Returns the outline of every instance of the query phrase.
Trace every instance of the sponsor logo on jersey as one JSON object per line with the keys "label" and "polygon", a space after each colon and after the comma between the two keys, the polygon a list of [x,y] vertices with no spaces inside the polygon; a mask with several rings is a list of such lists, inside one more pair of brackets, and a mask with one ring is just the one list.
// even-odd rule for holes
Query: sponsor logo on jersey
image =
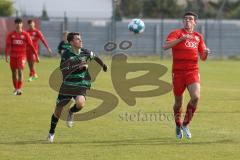
{"label": "sponsor logo on jersey", "polygon": [[23,40],[13,40],[13,44],[20,45],[24,44],[23,43]]}
{"label": "sponsor logo on jersey", "polygon": [[199,43],[187,40],[185,43],[185,45],[186,47],[196,49],[198,45],[197,44]]}

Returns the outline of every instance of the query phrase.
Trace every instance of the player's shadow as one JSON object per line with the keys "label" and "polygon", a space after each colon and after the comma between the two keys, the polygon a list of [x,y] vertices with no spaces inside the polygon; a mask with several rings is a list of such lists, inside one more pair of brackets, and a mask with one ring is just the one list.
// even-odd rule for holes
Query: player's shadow
{"label": "player's shadow", "polygon": [[67,144],[65,145],[73,144],[77,144],[89,146],[130,146],[141,145],[150,146],[157,145],[161,146],[168,145],[200,145],[219,144],[239,144],[240,142],[240,141],[235,141],[231,139],[214,140],[210,141],[202,141],[182,140],[178,140],[174,138],[165,137],[163,138],[159,138],[139,139],[132,139],[112,140],[103,140],[83,141],[57,141],[53,143],[46,142],[48,141],[46,140],[32,140],[26,141],[6,142],[1,143],[1,141],[0,144],[9,145],[22,145],[41,144],[57,145],[60,144],[62,145]]}

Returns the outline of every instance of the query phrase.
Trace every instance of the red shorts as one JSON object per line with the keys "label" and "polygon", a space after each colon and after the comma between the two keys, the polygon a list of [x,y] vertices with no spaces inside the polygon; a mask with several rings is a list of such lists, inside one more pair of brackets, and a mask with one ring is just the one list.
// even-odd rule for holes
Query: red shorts
{"label": "red shorts", "polygon": [[24,57],[10,57],[10,66],[12,70],[19,69],[24,69],[26,61],[26,58]]}
{"label": "red shorts", "polygon": [[[36,56],[33,52],[29,51],[27,51],[27,61],[34,62],[38,61],[37,60],[37,57]],[[38,54],[38,51],[37,52]]]}
{"label": "red shorts", "polygon": [[175,96],[182,96],[187,86],[193,83],[200,83],[200,76],[199,72],[195,70],[196,71],[188,71],[176,72],[172,73],[172,79],[173,87],[173,91]]}

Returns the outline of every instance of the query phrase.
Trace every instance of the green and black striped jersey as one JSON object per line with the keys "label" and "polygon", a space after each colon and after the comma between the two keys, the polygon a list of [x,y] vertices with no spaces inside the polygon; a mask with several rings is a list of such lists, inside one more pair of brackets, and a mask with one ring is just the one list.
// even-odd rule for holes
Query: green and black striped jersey
{"label": "green and black striped jersey", "polygon": [[91,60],[95,58],[95,54],[93,52],[83,48],[81,48],[79,54],[73,53],[72,49],[66,50],[65,51],[62,56],[61,58],[61,62],[60,66],[63,77],[63,85],[66,86],[75,87],[73,86],[80,87],[84,87],[88,89],[90,89],[91,85],[91,79],[90,75],[88,71],[88,66],[87,61]]}
{"label": "green and black striped jersey", "polygon": [[63,53],[61,52],[69,49],[71,49],[71,47],[70,43],[69,43],[62,41],[61,41],[58,46],[58,53],[61,54]]}

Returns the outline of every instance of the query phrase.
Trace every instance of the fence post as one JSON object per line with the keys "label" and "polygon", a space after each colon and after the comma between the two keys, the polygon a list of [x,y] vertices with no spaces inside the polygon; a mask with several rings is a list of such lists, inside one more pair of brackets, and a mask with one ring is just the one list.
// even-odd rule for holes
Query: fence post
{"label": "fence post", "polygon": [[64,31],[68,30],[68,20],[66,10],[64,13],[64,26],[63,27]]}
{"label": "fence post", "polygon": [[160,45],[161,43],[160,48],[160,58],[163,59],[164,57],[163,45],[165,40],[164,37],[164,18],[162,18],[161,21],[161,25],[160,30],[161,28],[160,33],[161,31],[160,38]]}
{"label": "fence post", "polygon": [[160,27],[158,23],[157,23],[155,27],[155,53],[158,54],[159,54],[160,50],[161,45],[160,47],[160,40],[159,42],[160,36]]}
{"label": "fence post", "polygon": [[220,19],[218,20],[219,26],[218,24],[219,28],[219,35],[218,33],[219,37],[219,48],[220,58],[222,59],[223,58],[223,54],[222,41],[222,20]]}
{"label": "fence post", "polygon": [[204,31],[204,37],[206,45],[208,46],[208,21],[209,20],[205,19],[204,28],[205,33]]}

